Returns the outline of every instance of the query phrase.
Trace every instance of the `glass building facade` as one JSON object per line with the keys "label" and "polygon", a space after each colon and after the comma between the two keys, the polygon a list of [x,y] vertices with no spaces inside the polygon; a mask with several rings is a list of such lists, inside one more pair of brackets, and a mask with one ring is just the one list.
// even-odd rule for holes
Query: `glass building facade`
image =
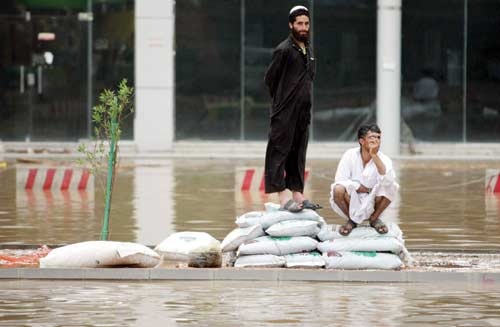
{"label": "glass building facade", "polygon": [[[288,35],[287,11],[294,5],[301,4],[310,8],[312,21],[312,40],[317,60],[317,73],[314,86],[312,131],[311,138],[316,141],[351,141],[355,139],[355,132],[361,123],[375,120],[377,24],[377,1],[368,0],[333,1],[327,0],[292,1],[230,0],[186,0],[176,2],[176,99],[176,139],[266,140],[269,119],[270,100],[262,82],[273,48]],[[500,0],[402,0],[401,114],[404,122],[417,140],[437,142],[498,142],[500,135],[500,41],[497,34],[500,27]]]}
{"label": "glass building facade", "polygon": [[[90,109],[97,101],[100,91],[106,88],[114,88],[122,78],[127,78],[133,85],[134,81],[134,1],[128,0],[76,0],[72,1],[56,0],[6,0],[0,2],[0,81],[0,139],[7,141],[74,141],[91,136]],[[129,118],[124,123],[123,138],[133,138],[133,119]]]}
{"label": "glass building facade", "polygon": [[[169,37],[174,40],[175,89],[173,93],[174,113],[174,140],[267,140],[270,99],[262,81],[275,46],[288,35],[288,10],[294,5],[302,4],[310,8],[312,21],[312,40],[317,64],[313,95],[311,141],[353,141],[359,124],[376,120],[377,0],[286,0],[274,1],[252,0],[177,0],[175,4],[175,31]],[[123,77],[134,85],[134,46],[137,1],[130,0],[6,0],[0,3],[0,139],[4,141],[74,141],[91,136],[90,110],[102,89],[115,87]],[[418,140],[429,142],[499,142],[500,126],[500,0],[402,0],[401,69],[401,123]],[[129,117],[123,127],[123,139],[134,139],[134,117]],[[156,47],[155,39],[146,39],[146,43]]]}

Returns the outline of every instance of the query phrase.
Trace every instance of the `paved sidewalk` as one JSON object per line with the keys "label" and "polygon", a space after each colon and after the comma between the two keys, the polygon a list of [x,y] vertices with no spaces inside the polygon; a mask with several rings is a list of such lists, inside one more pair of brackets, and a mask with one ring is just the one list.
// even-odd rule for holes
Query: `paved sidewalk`
{"label": "paved sidewalk", "polygon": [[500,284],[500,272],[452,271],[413,271],[409,270],[393,271],[380,271],[368,270],[364,271],[338,270],[316,270],[276,268],[272,269],[253,269],[219,268],[214,269],[202,268],[172,269],[117,268],[70,269],[13,268],[11,269],[0,269],[0,279],[17,279],[26,280],[30,279],[55,280],[175,280],[244,280],[267,281],[310,281],[333,282],[384,282],[415,283],[425,282],[429,283],[436,282],[454,282],[474,284]]}

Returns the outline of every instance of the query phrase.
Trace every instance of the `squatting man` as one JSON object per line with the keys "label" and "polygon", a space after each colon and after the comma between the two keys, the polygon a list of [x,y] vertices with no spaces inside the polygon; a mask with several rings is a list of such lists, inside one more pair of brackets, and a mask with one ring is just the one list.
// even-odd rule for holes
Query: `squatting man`
{"label": "squatting man", "polygon": [[351,148],[344,153],[338,165],[334,182],[331,186],[330,199],[331,206],[336,213],[348,221],[338,229],[341,235],[346,236],[363,221],[368,220],[370,225],[380,234],[388,233],[388,228],[379,217],[394,199],[400,186],[395,181],[395,175],[391,159],[380,151],[381,137],[380,128],[374,124],[362,126],[358,131],[358,137],[359,147]]}

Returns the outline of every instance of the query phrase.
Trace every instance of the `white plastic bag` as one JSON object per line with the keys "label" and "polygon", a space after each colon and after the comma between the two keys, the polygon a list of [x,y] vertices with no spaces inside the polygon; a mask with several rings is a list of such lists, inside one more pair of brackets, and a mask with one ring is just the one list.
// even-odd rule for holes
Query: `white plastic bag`
{"label": "white plastic bag", "polygon": [[172,234],[155,247],[155,251],[162,255],[163,260],[169,262],[185,262],[190,267],[220,267],[222,262],[222,256],[220,242],[207,233],[203,232],[181,232]]}
{"label": "white plastic bag", "polygon": [[318,242],[310,237],[279,237],[263,236],[251,241],[246,242],[239,247],[238,252],[238,256],[243,255],[267,254],[284,255],[294,253],[309,252],[316,249]]}
{"label": "white plastic bag", "polygon": [[283,267],[286,261],[284,257],[280,256],[272,255],[250,255],[246,256],[242,256],[237,259],[233,267],[241,268],[256,267],[266,267],[270,268],[277,267]]}
{"label": "white plastic bag", "polygon": [[307,253],[302,253],[290,254],[285,256],[286,262],[286,268],[320,268],[325,266],[325,261],[322,255],[318,252],[311,252]]}
{"label": "white plastic bag", "polygon": [[323,256],[325,260],[325,268],[330,269],[397,269],[402,268],[403,264],[399,257],[397,255],[388,253],[366,252],[351,252],[339,251],[341,252],[331,251],[333,252],[324,253]]}
{"label": "white plastic bag", "polygon": [[283,236],[306,236],[315,237],[318,233],[320,229],[318,225],[318,222],[305,220],[288,220],[277,223],[266,229],[266,233],[272,236],[280,237]]}
{"label": "white plastic bag", "polygon": [[361,226],[354,228],[348,236],[344,236],[339,233],[340,225],[332,225],[322,224],[319,232],[317,236],[321,241],[332,240],[330,239],[353,238],[365,238],[390,237],[397,238],[403,240],[403,234],[401,230],[398,225],[393,223],[387,224],[388,229],[388,233],[384,234],[379,234],[373,227],[367,226]]}
{"label": "white plastic bag", "polygon": [[396,238],[385,237],[383,238],[342,238],[321,242],[318,245],[318,250],[324,253],[334,251],[366,251],[387,252],[391,252],[397,254],[401,253],[404,249],[404,245],[402,241]]}
{"label": "white plastic bag", "polygon": [[234,251],[243,243],[261,236],[265,235],[261,225],[257,224],[255,225],[243,228],[237,228],[232,231],[226,236],[222,242],[221,246],[222,252]]}
{"label": "white plastic bag", "polygon": [[86,242],[76,243],[54,249],[45,257],[40,259],[40,268],[87,268],[108,267],[121,266],[144,267],[155,267],[160,261],[160,257],[156,252],[141,244],[125,242],[103,241],[88,241]]}

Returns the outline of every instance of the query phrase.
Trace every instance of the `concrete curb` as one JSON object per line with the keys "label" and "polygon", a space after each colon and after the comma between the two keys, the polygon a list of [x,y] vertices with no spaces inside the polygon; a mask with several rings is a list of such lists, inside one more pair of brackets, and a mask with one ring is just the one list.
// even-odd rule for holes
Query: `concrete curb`
{"label": "concrete curb", "polygon": [[43,269],[37,268],[7,268],[0,270],[0,280],[12,279],[25,280],[135,280],[151,281],[158,280],[183,281],[192,280],[225,281],[245,280],[250,281],[305,281],[328,282],[368,282],[403,283],[419,283],[454,282],[472,284],[500,285],[500,272],[487,272],[469,271],[465,272],[453,271],[388,271],[368,270],[364,271],[350,270],[315,270],[293,269],[251,269],[219,268],[213,269],[201,268],[197,269],[193,268],[182,269],[122,268]]}

